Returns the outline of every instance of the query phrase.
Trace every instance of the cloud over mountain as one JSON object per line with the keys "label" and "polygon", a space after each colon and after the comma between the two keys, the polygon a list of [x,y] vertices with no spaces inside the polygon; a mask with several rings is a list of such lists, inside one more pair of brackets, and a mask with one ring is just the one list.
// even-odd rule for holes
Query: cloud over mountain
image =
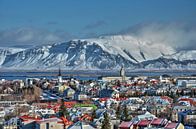
{"label": "cloud over mountain", "polygon": [[33,28],[30,27],[26,28],[18,28],[6,30],[0,31],[0,40],[1,46],[9,46],[26,45],[34,45],[47,44],[59,42],[62,42],[66,40],[70,39],[71,35],[63,31],[58,30],[53,32],[45,29]]}
{"label": "cloud over mountain", "polygon": [[[190,23],[170,22],[155,22],[151,23],[144,23],[135,25],[123,30],[118,33],[114,32],[113,34],[103,34],[101,35],[110,35],[117,34],[124,35],[128,35],[132,36],[141,40],[144,40],[149,42],[149,44],[162,44],[170,46],[177,50],[196,50],[196,24],[194,23]],[[94,31],[94,28],[100,27],[106,25],[107,23],[103,21],[97,21],[96,23],[90,24],[85,27],[87,30],[87,28],[92,31],[88,32],[83,31],[83,36],[81,36],[71,35],[71,34],[61,30],[51,31],[44,29],[28,27],[24,28],[18,28],[1,31],[0,32],[0,40],[1,46],[5,46],[30,45],[34,45],[49,44],[53,43],[62,42],[75,38],[80,38],[80,37],[84,38],[99,37],[97,36],[101,34],[98,34]]]}
{"label": "cloud over mountain", "polygon": [[142,39],[150,41],[154,43],[160,43],[172,46],[173,47],[178,50],[196,50],[196,24],[192,23],[169,23],[158,22],[154,23],[149,23],[139,24],[128,28],[120,32],[122,34],[130,34]]}

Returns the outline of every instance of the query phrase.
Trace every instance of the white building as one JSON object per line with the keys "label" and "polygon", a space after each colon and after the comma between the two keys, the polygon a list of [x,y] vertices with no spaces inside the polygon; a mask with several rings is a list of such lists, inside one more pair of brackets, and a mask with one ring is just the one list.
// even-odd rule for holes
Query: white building
{"label": "white building", "polygon": [[196,87],[196,77],[180,77],[178,78],[177,78],[176,82],[177,86],[186,87],[191,88],[192,87]]}

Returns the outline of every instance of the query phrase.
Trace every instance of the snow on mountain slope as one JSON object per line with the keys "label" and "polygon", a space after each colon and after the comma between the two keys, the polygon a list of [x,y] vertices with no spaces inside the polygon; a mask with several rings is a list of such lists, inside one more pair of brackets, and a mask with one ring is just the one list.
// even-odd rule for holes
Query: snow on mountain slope
{"label": "snow on mountain slope", "polygon": [[8,55],[4,62],[2,66],[5,67],[13,68],[34,69],[39,69],[46,68],[50,69],[58,67],[59,65],[63,68],[72,69],[108,69],[112,68],[119,67],[123,64],[127,67],[135,66],[134,65],[134,63],[128,60],[127,60],[122,56],[118,54],[117,55],[111,54],[106,51],[103,50],[98,44],[94,43],[88,43],[87,41],[83,41],[77,40],[79,41],[72,41],[64,43],[57,44],[39,47],[34,48],[23,51],[10,55]]}
{"label": "snow on mountain slope", "polygon": [[10,47],[0,47],[0,50],[5,50],[9,53],[7,54],[12,54],[25,50],[24,48],[20,48]]}
{"label": "snow on mountain slope", "polygon": [[186,60],[182,61],[173,59],[171,58],[167,58],[161,57],[159,58],[154,60],[150,60],[142,62],[143,63],[139,66],[142,66],[139,68],[150,69],[176,69],[174,70],[181,69],[179,70],[184,69],[196,69],[196,60]]}
{"label": "snow on mountain slope", "polygon": [[13,54],[24,50],[25,49],[17,48],[10,48],[4,47],[0,47],[0,65],[4,62],[7,55]]}
{"label": "snow on mountain slope", "polygon": [[171,54],[175,53],[175,51],[172,47],[164,45],[160,43],[152,43],[148,41],[143,41],[134,37],[127,35],[116,35],[114,36],[107,36],[101,37],[94,39],[86,39],[87,42],[93,42],[99,44],[103,49],[111,54],[115,54],[115,55],[119,54],[123,56],[125,58],[131,61],[136,63],[138,62],[142,62],[142,61],[155,59],[165,54]]}
{"label": "snow on mountain slope", "polygon": [[180,51],[170,55],[165,55],[157,59],[145,61],[143,62],[142,63],[141,67],[147,69],[153,69],[151,68],[156,69],[154,68],[163,69],[196,69],[196,50],[190,50],[188,51]]}
{"label": "snow on mountain slope", "polygon": [[171,59],[175,59],[180,61],[189,60],[196,60],[196,50],[191,50],[187,51],[182,51],[175,53],[171,55],[163,56],[166,58]]}
{"label": "snow on mountain slope", "polygon": [[130,36],[126,36],[117,35],[113,36],[107,36],[91,39],[78,39],[63,43],[58,43],[51,45],[47,45],[39,46],[32,48],[20,51],[7,54],[6,51],[2,51],[0,59],[0,63],[1,68],[20,69],[40,69],[44,70],[51,69],[55,69],[59,67],[59,66],[64,69],[75,69],[79,70],[84,69],[113,69],[120,68],[123,64],[126,68],[133,69],[138,69],[142,68],[146,69],[161,68],[169,68],[173,69],[182,68],[196,68],[196,57],[195,55],[196,51],[184,51],[176,52],[172,47],[164,45],[160,43],[152,43],[148,41],[144,41]]}

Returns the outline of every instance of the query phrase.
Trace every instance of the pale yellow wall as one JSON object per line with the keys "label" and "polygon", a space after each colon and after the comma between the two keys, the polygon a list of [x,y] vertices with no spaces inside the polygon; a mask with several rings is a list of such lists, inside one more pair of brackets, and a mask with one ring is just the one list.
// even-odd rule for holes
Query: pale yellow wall
{"label": "pale yellow wall", "polygon": [[15,125],[11,125],[13,126],[4,126],[3,129],[17,129],[17,126]]}
{"label": "pale yellow wall", "polygon": [[184,125],[180,123],[177,129],[184,129]]}
{"label": "pale yellow wall", "polygon": [[[62,124],[60,124],[56,122],[49,122],[49,129],[64,129],[64,125]],[[46,129],[46,125],[47,121],[46,123],[41,123],[40,125],[40,129]]]}
{"label": "pale yellow wall", "polygon": [[63,86],[59,86],[59,92],[62,93],[63,93],[64,90],[68,88],[68,86],[66,85],[61,85]]}

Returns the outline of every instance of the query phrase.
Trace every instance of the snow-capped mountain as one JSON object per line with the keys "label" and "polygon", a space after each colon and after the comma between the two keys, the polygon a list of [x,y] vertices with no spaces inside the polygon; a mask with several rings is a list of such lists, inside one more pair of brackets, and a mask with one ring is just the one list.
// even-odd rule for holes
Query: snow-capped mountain
{"label": "snow-capped mountain", "polygon": [[173,69],[184,68],[196,68],[196,51],[184,51],[176,52],[172,47],[161,44],[149,42],[150,41],[143,41],[134,37],[125,35],[117,35],[115,36],[106,36],[97,38],[89,39],[72,40],[68,42],[54,44],[52,45],[47,45],[39,46],[32,48],[15,52],[8,54],[3,53],[4,58],[0,58],[1,65],[0,63],[1,68],[18,69],[40,69],[44,70],[51,69],[55,69],[59,67],[59,66],[63,69],[75,69],[79,70],[84,69],[111,69],[120,68],[123,64],[126,68],[133,69],[138,69],[142,68],[146,69],[163,68],[169,68]]}
{"label": "snow-capped mountain", "polygon": [[165,58],[178,60],[179,61],[192,60],[196,60],[196,50],[191,50],[187,51],[181,51],[168,56],[164,56]]}
{"label": "snow-capped mountain", "polygon": [[178,70],[187,69],[185,70],[190,69],[196,69],[196,60],[188,60],[190,59],[184,60],[182,61],[171,58],[167,58],[161,57],[160,58],[153,60],[146,61],[142,62],[142,64],[140,68],[151,69],[173,69]]}
{"label": "snow-capped mountain", "polygon": [[150,69],[154,68],[155,70],[155,68],[162,69],[196,69],[196,50],[190,50],[188,51],[180,51],[170,55],[166,55],[154,60],[151,60],[142,62],[142,67],[146,69],[150,68]]}
{"label": "snow-capped mountain", "polygon": [[0,64],[1,66],[3,62],[4,62],[7,55],[10,55],[24,50],[25,49],[19,48],[10,48],[4,47],[0,47]]}
{"label": "snow-capped mountain", "polygon": [[175,51],[172,47],[161,44],[156,43],[152,43],[149,41],[143,41],[129,35],[116,35],[114,36],[108,36],[102,37],[95,39],[86,39],[87,42],[94,42],[101,46],[103,49],[111,54],[115,54],[115,55],[119,54],[121,55],[128,60],[132,61],[132,62],[136,63],[148,60],[152,60],[164,55],[168,55],[175,53]]}

